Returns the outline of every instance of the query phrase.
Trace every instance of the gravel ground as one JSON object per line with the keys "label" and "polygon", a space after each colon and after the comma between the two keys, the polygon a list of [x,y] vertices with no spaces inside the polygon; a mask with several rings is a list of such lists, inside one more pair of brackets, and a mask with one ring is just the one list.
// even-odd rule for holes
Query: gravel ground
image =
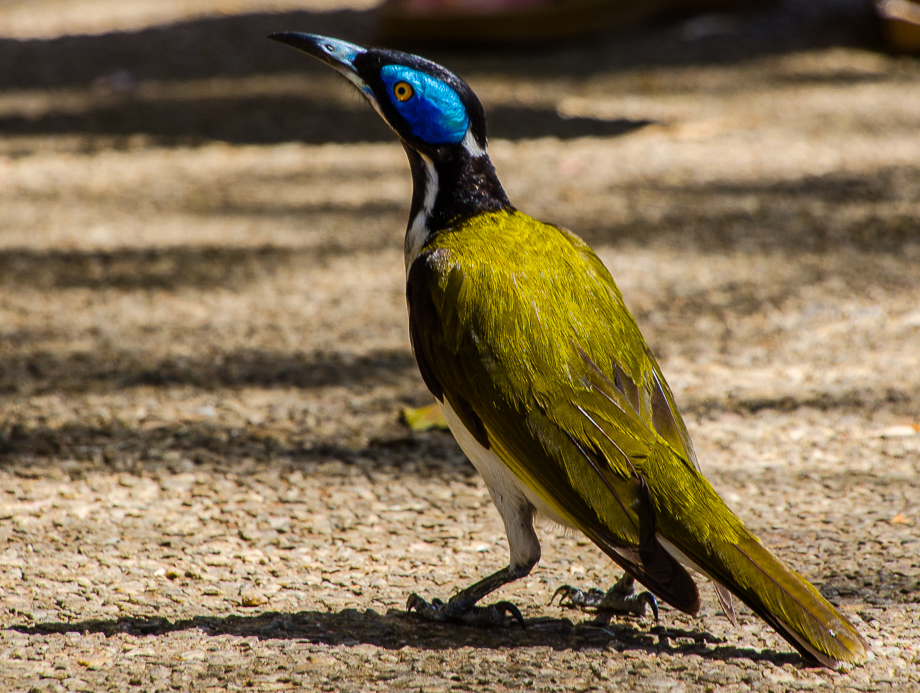
{"label": "gravel ground", "polygon": [[731,628],[707,586],[697,619],[663,608],[660,622],[627,618],[601,624],[547,602],[560,583],[607,587],[619,574],[591,543],[546,527],[543,560],[531,576],[501,591],[522,608],[528,627],[485,630],[423,623],[403,613],[408,593],[443,597],[507,561],[507,542],[485,487],[448,434],[408,432],[398,422],[400,408],[430,403],[408,347],[401,247],[410,190],[404,155],[367,107],[316,65],[261,38],[271,30],[303,28],[366,41],[373,24],[368,6],[212,0],[191,3],[75,1],[0,3],[0,193],[0,676],[0,689],[13,691],[206,690],[491,690],[655,691],[920,690],[920,62],[874,51],[861,2],[789,2],[748,14],[671,22],[639,32],[532,53],[428,53],[467,77],[493,115],[493,159],[518,207],[581,232],[609,264],[681,403],[705,473],[751,528],[850,616],[875,649],[871,663],[845,674],[805,667],[790,647],[745,610]]}

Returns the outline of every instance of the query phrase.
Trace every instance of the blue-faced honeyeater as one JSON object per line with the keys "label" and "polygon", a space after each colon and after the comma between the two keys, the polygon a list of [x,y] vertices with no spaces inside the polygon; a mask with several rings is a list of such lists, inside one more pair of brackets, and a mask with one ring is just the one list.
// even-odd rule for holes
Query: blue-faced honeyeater
{"label": "blue-faced honeyeater", "polygon": [[[482,476],[506,529],[511,563],[456,594],[447,603],[411,595],[407,608],[433,620],[479,623],[503,623],[508,612],[521,621],[519,609],[507,602],[477,607],[478,601],[503,585],[529,574],[540,558],[540,545],[532,524],[538,515],[583,533],[624,570],[627,576],[606,594],[563,587],[563,597],[576,607],[641,611],[647,603],[657,612],[655,597],[686,613],[697,613],[701,599],[686,565],[711,579],[726,615],[734,621],[733,594],[808,658],[829,666],[864,662],[869,647],[851,623],[814,588],[752,535],[702,475],[684,424],[663,375],[608,270],[585,242],[569,231],[534,219],[513,208],[488,157],[484,108],[466,83],[440,65],[403,52],[366,48],[332,38],[300,33],[282,33],[271,36],[325,62],[349,80],[395,132],[408,156],[414,185],[405,244],[410,337],[423,380],[437,399],[456,440]],[[633,578],[652,593],[631,594]]]}

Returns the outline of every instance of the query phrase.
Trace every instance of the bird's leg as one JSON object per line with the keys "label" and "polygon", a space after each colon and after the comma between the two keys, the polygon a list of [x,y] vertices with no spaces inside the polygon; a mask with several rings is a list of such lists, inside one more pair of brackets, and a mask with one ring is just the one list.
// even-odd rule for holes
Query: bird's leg
{"label": "bird's leg", "polygon": [[585,591],[566,585],[558,588],[551,599],[550,603],[560,595],[560,605],[567,608],[576,608],[586,611],[595,611],[599,616],[622,615],[633,615],[641,617],[645,615],[646,606],[650,607],[656,621],[658,620],[658,607],[656,598],[647,591],[636,593],[634,589],[634,579],[626,572],[607,592],[594,588]]}
{"label": "bird's leg", "polygon": [[439,599],[433,599],[430,603],[414,593],[408,597],[407,611],[416,613],[427,620],[456,622],[471,625],[493,626],[503,625],[508,613],[523,627],[524,621],[520,610],[512,602],[502,601],[486,606],[476,606],[478,601],[504,585],[528,575],[540,558],[540,545],[533,527],[533,506],[522,497],[512,498],[493,492],[492,497],[504,521],[512,558],[508,566],[489,575],[457,593],[446,603]]}
{"label": "bird's leg", "polygon": [[504,585],[526,575],[530,570],[516,569],[510,565],[491,574],[456,594],[446,603],[439,599],[433,599],[431,604],[413,592],[409,597],[407,603],[407,611],[414,611],[423,618],[436,621],[449,621],[471,625],[493,626],[503,625],[508,614],[523,626],[523,617],[518,607],[508,601],[502,601],[486,606],[475,606],[479,600]]}

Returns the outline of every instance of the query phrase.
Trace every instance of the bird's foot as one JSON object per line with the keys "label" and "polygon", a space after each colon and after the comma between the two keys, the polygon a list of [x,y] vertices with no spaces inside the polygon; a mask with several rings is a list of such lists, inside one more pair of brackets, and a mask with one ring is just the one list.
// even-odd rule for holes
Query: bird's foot
{"label": "bird's foot", "polygon": [[650,607],[656,622],[659,616],[657,601],[653,594],[646,591],[638,593],[634,591],[633,579],[626,574],[606,592],[595,588],[585,591],[565,584],[557,589],[551,599],[550,604],[559,595],[560,605],[566,608],[577,608],[583,611],[595,611],[599,616],[622,615],[633,615],[640,617],[645,615],[646,607]]}
{"label": "bird's foot", "polygon": [[430,603],[414,593],[409,596],[407,603],[407,612],[415,612],[421,617],[427,620],[442,622],[452,622],[467,625],[492,627],[505,625],[507,614],[524,628],[525,624],[520,610],[512,603],[508,601],[502,601],[486,606],[467,605],[460,601],[450,601],[446,603],[439,599],[434,599]]}

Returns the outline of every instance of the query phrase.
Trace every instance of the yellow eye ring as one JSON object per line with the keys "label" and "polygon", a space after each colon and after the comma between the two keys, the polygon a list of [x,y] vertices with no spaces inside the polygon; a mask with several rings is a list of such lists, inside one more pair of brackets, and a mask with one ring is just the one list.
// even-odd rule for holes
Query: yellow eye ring
{"label": "yellow eye ring", "polygon": [[401,102],[409,101],[414,95],[414,89],[410,84],[404,81],[399,81],[393,87],[393,93],[396,99]]}

